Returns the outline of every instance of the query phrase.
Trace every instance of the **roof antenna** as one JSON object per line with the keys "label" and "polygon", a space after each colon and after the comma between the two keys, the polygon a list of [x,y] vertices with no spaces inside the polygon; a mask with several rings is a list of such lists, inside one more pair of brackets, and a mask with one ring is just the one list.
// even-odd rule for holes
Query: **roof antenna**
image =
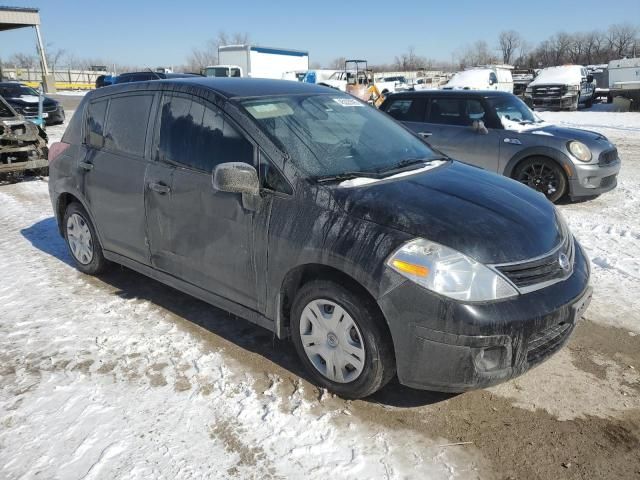
{"label": "roof antenna", "polygon": [[158,73],[152,70],[150,67],[146,66],[147,70],[148,70],[158,78],[156,79],[158,79],[162,80],[162,76],[161,78]]}

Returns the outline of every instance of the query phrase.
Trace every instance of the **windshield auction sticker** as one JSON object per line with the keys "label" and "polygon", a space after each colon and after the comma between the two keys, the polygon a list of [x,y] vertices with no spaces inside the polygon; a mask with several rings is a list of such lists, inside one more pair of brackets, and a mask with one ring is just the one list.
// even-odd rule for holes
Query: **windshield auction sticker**
{"label": "windshield auction sticker", "polygon": [[339,104],[344,107],[361,107],[365,105],[355,99],[345,98],[333,98],[333,101]]}

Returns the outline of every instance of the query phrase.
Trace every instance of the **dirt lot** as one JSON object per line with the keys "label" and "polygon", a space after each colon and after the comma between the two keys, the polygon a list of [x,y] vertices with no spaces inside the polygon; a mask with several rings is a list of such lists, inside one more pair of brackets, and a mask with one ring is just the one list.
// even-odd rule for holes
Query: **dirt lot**
{"label": "dirt lot", "polygon": [[52,219],[45,180],[0,186],[0,273],[0,478],[300,478],[320,478],[329,475],[339,478],[640,479],[640,122],[627,114],[584,111],[570,114],[547,114],[551,120],[600,130],[619,146],[624,165],[618,190],[590,201],[560,206],[592,260],[594,300],[567,347],[543,365],[506,384],[460,396],[416,391],[392,383],[375,397],[362,401],[345,401],[314,388],[306,379],[290,344],[275,340],[268,332],[124,268],[117,268],[97,279],[78,274]]}

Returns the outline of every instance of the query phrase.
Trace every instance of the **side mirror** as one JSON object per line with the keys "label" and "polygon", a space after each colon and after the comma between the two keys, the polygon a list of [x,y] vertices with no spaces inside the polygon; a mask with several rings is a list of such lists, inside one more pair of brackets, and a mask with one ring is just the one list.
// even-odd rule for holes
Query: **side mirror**
{"label": "side mirror", "polygon": [[485,135],[489,133],[487,128],[482,120],[474,120],[472,124],[472,128],[476,133]]}
{"label": "side mirror", "polygon": [[588,83],[592,83],[594,80],[594,78],[592,74],[588,74],[586,78]]}
{"label": "side mirror", "polygon": [[212,178],[213,184],[213,188],[218,191],[232,193],[238,193],[242,194],[243,207],[254,211],[256,207],[256,201],[259,197],[259,181],[257,171],[253,166],[240,162],[229,162],[217,165],[213,172]]}

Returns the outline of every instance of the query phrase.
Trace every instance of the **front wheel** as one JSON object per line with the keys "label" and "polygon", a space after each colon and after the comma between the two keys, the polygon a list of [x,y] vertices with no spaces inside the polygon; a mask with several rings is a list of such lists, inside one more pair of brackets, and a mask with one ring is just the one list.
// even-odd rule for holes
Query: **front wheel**
{"label": "front wheel", "polygon": [[513,178],[518,181],[544,194],[550,201],[555,203],[563,197],[567,190],[567,179],[561,167],[554,161],[548,158],[542,157],[534,157],[521,162],[516,168]]}
{"label": "front wheel", "polygon": [[313,281],[304,285],[297,294],[292,307],[291,322],[291,331],[293,343],[302,362],[317,384],[345,398],[362,398],[372,394],[384,386],[395,374],[395,359],[390,337],[381,314],[371,300],[363,297],[330,281]]}
{"label": "front wheel", "polygon": [[107,262],[103,255],[102,249],[98,240],[95,229],[86,211],[79,203],[73,202],[67,208],[63,219],[64,235],[68,248],[75,262],[77,268],[84,273],[92,275],[96,275],[100,273],[105,269]]}

